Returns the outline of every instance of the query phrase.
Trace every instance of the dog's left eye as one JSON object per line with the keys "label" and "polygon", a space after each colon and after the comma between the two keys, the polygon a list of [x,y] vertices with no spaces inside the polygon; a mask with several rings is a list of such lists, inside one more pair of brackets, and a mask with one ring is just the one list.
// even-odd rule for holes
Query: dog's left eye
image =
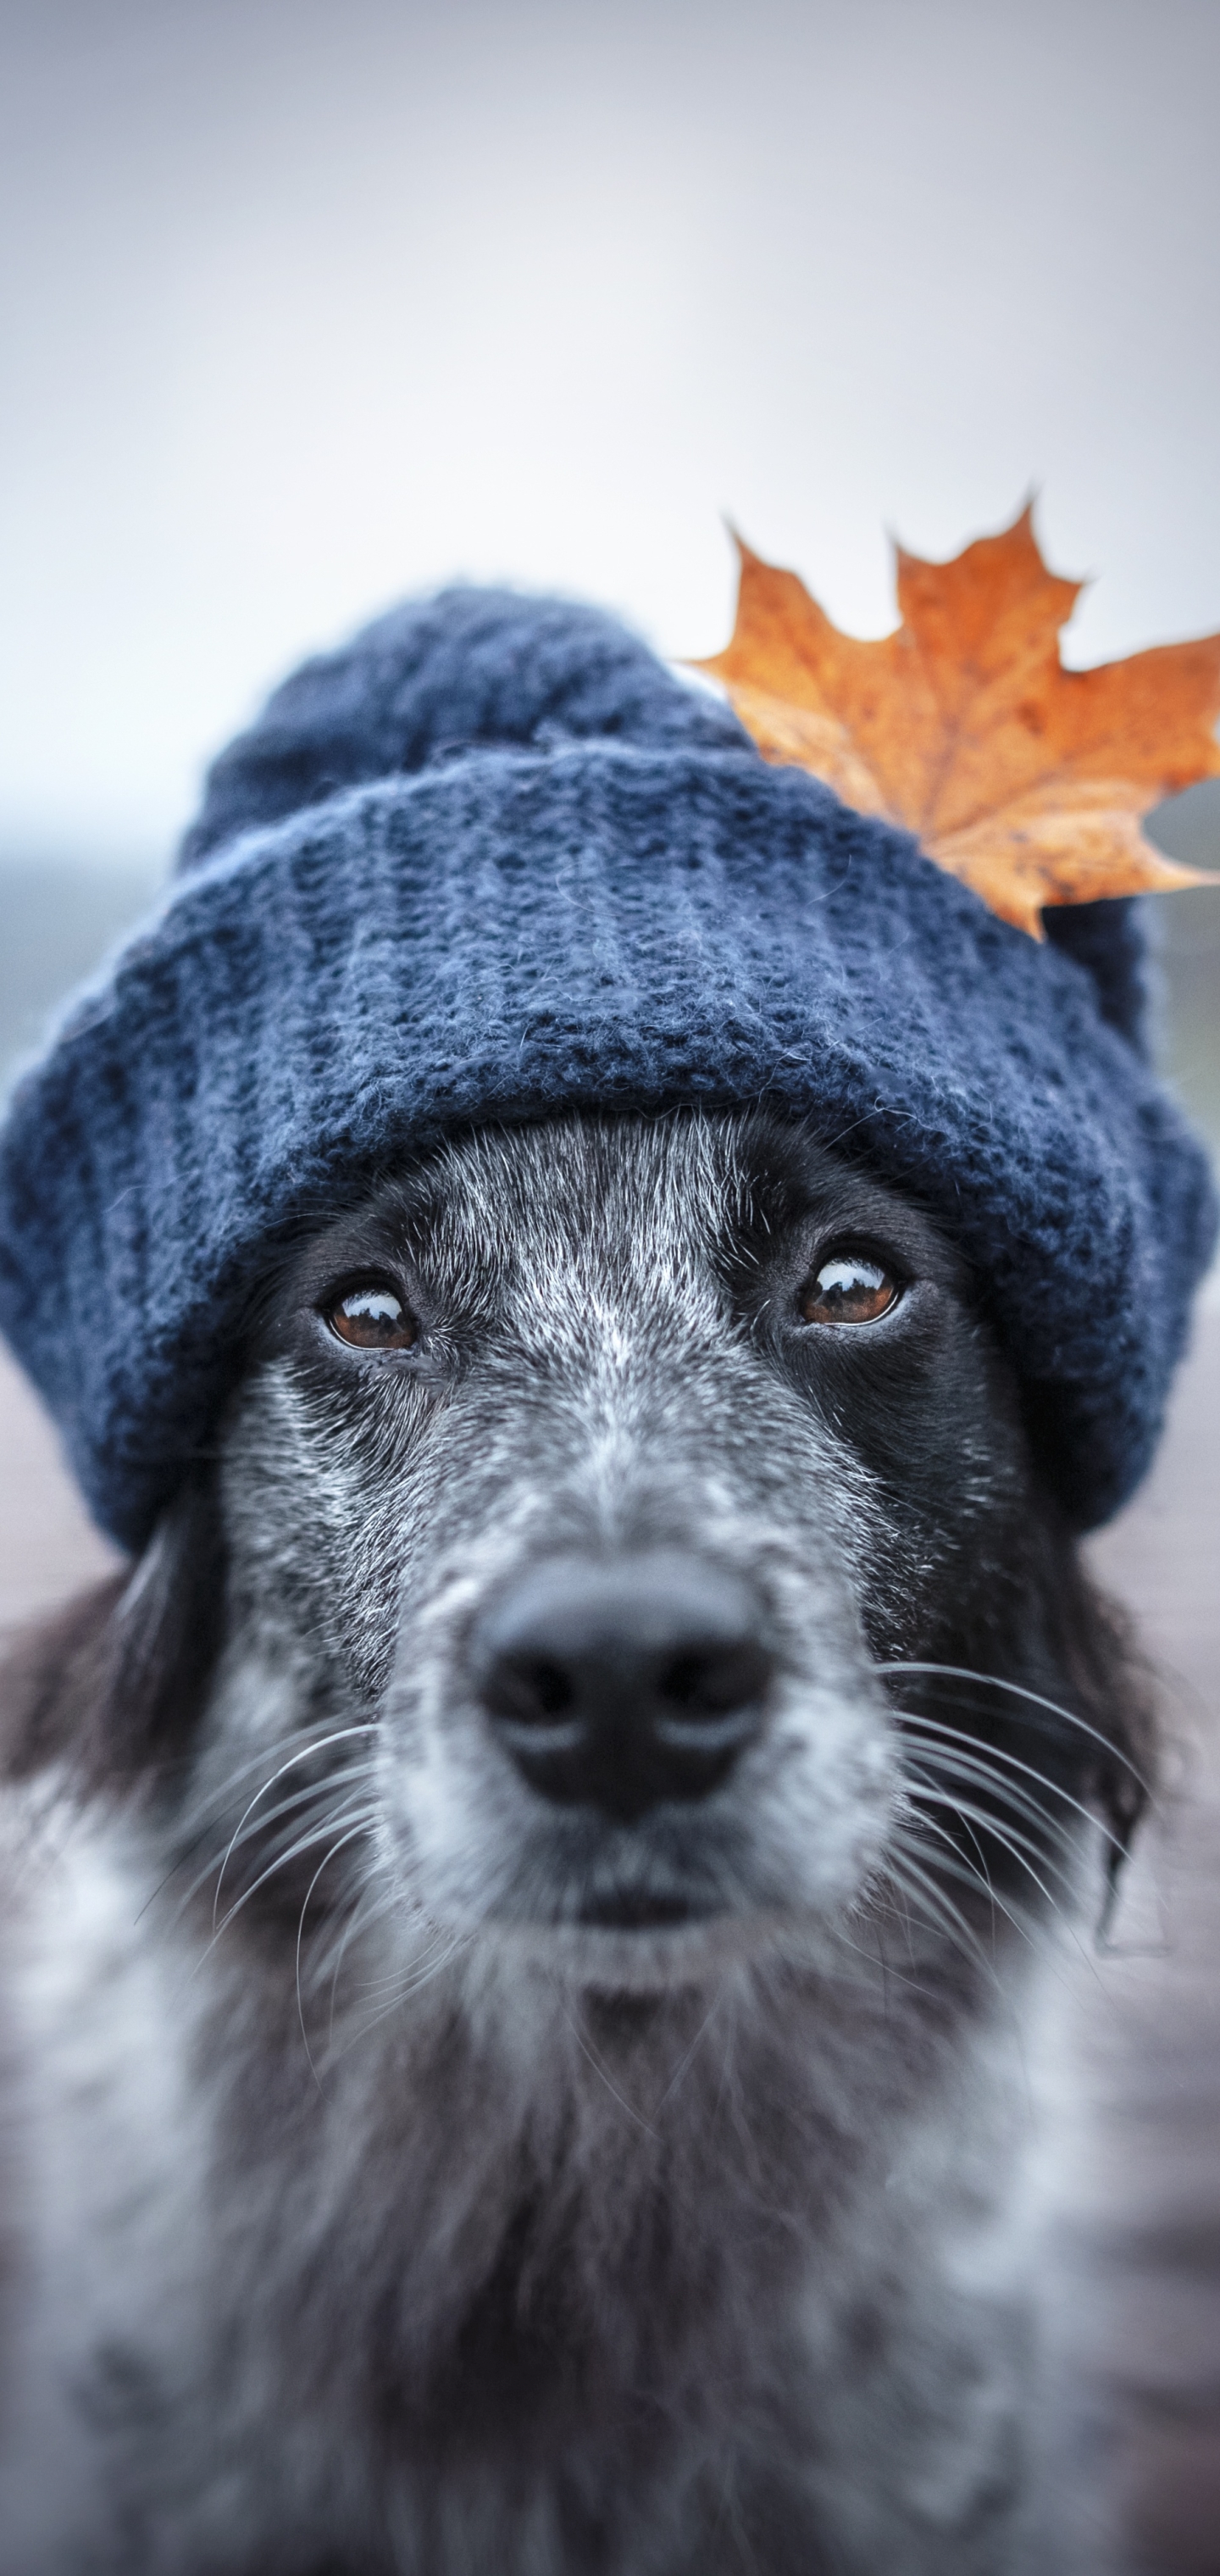
{"label": "dog's left eye", "polygon": [[799,1308],[803,1322],[826,1325],[860,1325],[876,1321],[896,1303],[900,1293],[899,1282],[880,1262],[862,1255],[840,1254],[827,1258],[801,1291]]}
{"label": "dog's left eye", "polygon": [[395,1291],[387,1283],[371,1283],[354,1288],[326,1310],[326,1319],[333,1333],[353,1347],[381,1350],[410,1348],[418,1338],[418,1323]]}

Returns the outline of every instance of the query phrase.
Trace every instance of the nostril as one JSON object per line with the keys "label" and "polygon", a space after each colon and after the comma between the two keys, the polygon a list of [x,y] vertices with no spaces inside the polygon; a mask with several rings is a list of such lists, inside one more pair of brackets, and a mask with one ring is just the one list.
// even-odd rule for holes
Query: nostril
{"label": "nostril", "polygon": [[558,1662],[544,1656],[500,1656],[490,1666],[483,1687],[483,1699],[492,1715],[521,1724],[537,1726],[551,1724],[570,1715],[578,1695],[574,1676]]}
{"label": "nostril", "polygon": [[735,1645],[718,1641],[713,1645],[686,1650],[668,1660],[656,1676],[656,1692],[667,1716],[697,1720],[734,1715],[761,1702],[771,1676],[772,1660],[757,1640],[745,1640]]}

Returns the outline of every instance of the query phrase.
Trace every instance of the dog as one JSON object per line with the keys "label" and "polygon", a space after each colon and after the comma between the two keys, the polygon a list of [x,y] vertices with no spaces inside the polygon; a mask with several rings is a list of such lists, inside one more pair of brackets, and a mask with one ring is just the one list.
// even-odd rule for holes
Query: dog
{"label": "dog", "polygon": [[1050,2558],[1038,2257],[1023,2174],[1035,2128],[1027,2060],[1059,1917],[1095,1900],[1137,1823],[1154,1748],[1146,1689],[1121,1622],[1085,1579],[976,1280],[924,1210],[795,1120],[748,1109],[488,1125],[352,1185],[315,1226],[281,1229],[234,1337],[228,1403],[137,1564],[21,1642],[5,1684],[7,2174],[2,2531],[6,2576],[987,2576]]}
{"label": "dog", "polygon": [[1033,1457],[1018,1390],[957,1252],[918,1207],[790,1122],[740,1112],[568,1119],[469,1133],[269,1248],[219,1429],[135,1567],[24,1640],[8,1675],[8,2265],[5,2269],[5,2576],[220,2576],[814,2576],[970,2576],[1022,2566],[1042,2509],[1035,2307],[1019,2180],[1031,2127],[1019,2040],[1036,2015],[1048,1923],[1139,1819],[1152,1725],[1118,1618],[1090,1589]]}

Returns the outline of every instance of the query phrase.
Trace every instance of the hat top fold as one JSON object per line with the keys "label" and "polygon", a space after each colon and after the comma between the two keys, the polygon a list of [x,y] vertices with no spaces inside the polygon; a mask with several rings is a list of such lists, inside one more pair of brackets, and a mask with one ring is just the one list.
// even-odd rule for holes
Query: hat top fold
{"label": "hat top fold", "polygon": [[178,867],[188,870],[246,830],[283,820],[354,786],[412,774],[460,751],[542,748],[567,740],[613,740],[652,750],[703,749],[758,754],[732,712],[707,691],[680,679],[614,617],[583,604],[498,590],[453,587],[431,599],[407,603],[368,626],[340,650],[310,659],[274,692],[255,724],[222,752],[209,773],[203,805],[180,850]]}

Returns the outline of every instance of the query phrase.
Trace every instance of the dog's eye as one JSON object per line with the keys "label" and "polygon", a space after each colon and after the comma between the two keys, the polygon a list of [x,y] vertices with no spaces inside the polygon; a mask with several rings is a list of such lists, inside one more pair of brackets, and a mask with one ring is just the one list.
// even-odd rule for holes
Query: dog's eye
{"label": "dog's eye", "polygon": [[354,1288],[326,1310],[326,1319],[332,1331],[343,1341],[358,1348],[380,1350],[410,1348],[418,1338],[418,1323],[395,1291],[387,1283],[370,1283]]}
{"label": "dog's eye", "polygon": [[895,1304],[900,1293],[898,1282],[880,1263],[864,1255],[842,1254],[829,1257],[803,1289],[798,1303],[803,1321],[823,1325],[860,1325],[876,1321]]}

